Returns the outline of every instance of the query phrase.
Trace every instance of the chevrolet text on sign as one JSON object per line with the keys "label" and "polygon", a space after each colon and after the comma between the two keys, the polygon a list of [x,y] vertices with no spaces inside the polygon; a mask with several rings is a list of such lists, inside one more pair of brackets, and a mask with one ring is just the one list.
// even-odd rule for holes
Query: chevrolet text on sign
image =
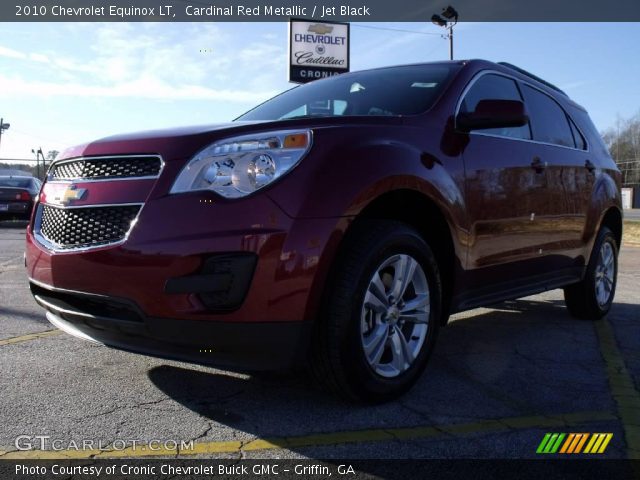
{"label": "chevrolet text on sign", "polygon": [[349,24],[341,23],[331,23],[292,19],[290,23],[289,64],[289,82],[304,83],[317,79],[348,72],[349,68]]}

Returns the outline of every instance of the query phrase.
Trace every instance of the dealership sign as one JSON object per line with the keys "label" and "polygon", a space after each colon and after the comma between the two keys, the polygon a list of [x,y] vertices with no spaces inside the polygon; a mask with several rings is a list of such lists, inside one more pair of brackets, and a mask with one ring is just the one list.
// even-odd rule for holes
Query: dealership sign
{"label": "dealership sign", "polygon": [[294,19],[290,20],[289,42],[289,82],[304,83],[314,80],[344,73],[349,71],[349,24],[341,23],[323,23]]}

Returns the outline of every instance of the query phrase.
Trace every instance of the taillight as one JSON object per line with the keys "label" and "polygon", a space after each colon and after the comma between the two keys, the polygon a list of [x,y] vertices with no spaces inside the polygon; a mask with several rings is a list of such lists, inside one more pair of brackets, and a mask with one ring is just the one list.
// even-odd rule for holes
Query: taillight
{"label": "taillight", "polygon": [[22,192],[16,195],[16,200],[26,201],[30,201],[31,199],[31,195],[27,192]]}

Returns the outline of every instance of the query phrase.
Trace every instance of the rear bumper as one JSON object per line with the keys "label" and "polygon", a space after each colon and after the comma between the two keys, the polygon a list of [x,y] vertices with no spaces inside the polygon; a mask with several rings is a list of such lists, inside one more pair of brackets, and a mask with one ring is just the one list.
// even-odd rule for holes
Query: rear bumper
{"label": "rear bumper", "polygon": [[12,218],[29,219],[31,215],[33,204],[32,202],[19,202],[15,201],[11,202],[4,202],[0,200],[0,204],[8,206],[5,208],[0,208],[0,218]]}
{"label": "rear bumper", "polygon": [[[58,289],[31,281],[30,286],[35,299],[47,312],[47,319],[55,326],[74,336],[116,348],[161,358],[173,359],[207,365],[246,370],[263,370],[286,369],[304,362],[310,336],[310,322],[217,322],[198,320],[155,318],[146,316],[132,304],[122,299]],[[78,308],[79,303],[113,305],[112,309],[102,309],[106,314],[88,313],[86,308]],[[113,318],[108,313],[117,311],[119,305],[124,309],[128,305],[134,313],[127,317]]]}

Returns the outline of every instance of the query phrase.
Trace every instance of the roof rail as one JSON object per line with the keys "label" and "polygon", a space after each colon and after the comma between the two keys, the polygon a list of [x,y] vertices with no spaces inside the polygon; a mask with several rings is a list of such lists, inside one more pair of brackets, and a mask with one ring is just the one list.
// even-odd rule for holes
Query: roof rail
{"label": "roof rail", "polygon": [[537,81],[558,92],[562,94],[567,97],[569,96],[562,90],[553,84],[521,68],[507,62],[498,62],[498,64],[509,68],[516,71]]}

